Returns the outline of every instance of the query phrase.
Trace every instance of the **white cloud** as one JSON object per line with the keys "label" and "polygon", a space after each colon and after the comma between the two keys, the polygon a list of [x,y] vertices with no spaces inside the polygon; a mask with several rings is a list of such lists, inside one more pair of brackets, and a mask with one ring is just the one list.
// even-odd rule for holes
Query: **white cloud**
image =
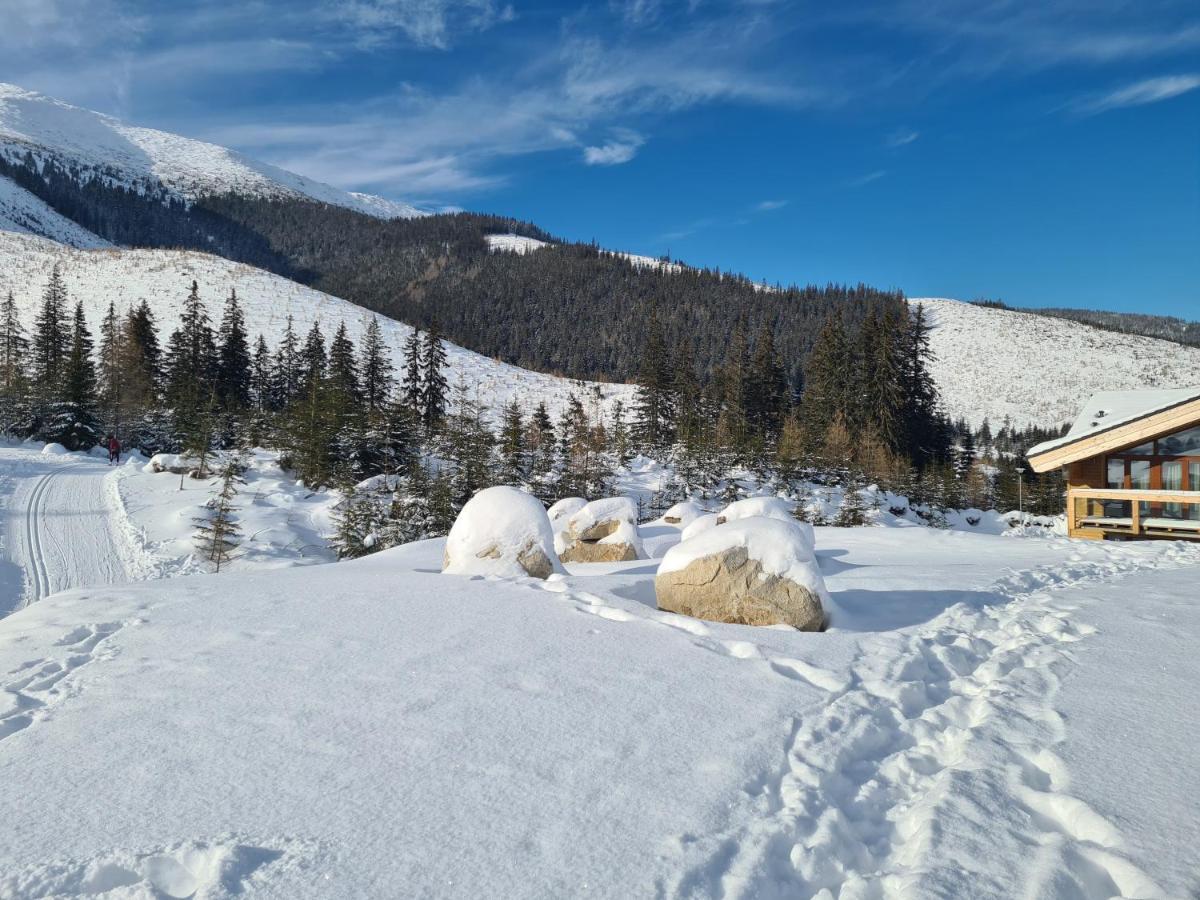
{"label": "white cloud", "polygon": [[757,212],[766,212],[780,209],[788,205],[789,200],[764,200],[756,204],[752,209]]}
{"label": "white cloud", "polygon": [[916,141],[920,135],[917,131],[910,129],[898,129],[887,136],[886,141],[886,145],[892,148],[896,148],[908,145]]}
{"label": "white cloud", "polygon": [[401,33],[418,45],[446,49],[458,33],[480,32],[516,17],[513,7],[508,4],[498,4],[491,0],[341,0],[328,6],[318,7],[320,13],[339,21],[355,33],[360,46],[369,47],[385,43]]}
{"label": "white cloud", "polygon": [[588,146],[584,148],[583,156],[584,162],[588,165],[612,166],[626,163],[632,160],[640,147],[644,144],[644,139],[636,133],[627,130],[623,130],[612,139],[600,146]]}
{"label": "white cloud", "polygon": [[853,187],[862,187],[885,177],[887,173],[885,170],[877,170],[863,175],[848,182],[848,186]]}
{"label": "white cloud", "polygon": [[1151,104],[1172,98],[1200,88],[1200,74],[1188,74],[1151,78],[1131,84],[1103,95],[1093,97],[1082,101],[1075,106],[1076,110],[1084,114],[1095,114],[1118,108]]}

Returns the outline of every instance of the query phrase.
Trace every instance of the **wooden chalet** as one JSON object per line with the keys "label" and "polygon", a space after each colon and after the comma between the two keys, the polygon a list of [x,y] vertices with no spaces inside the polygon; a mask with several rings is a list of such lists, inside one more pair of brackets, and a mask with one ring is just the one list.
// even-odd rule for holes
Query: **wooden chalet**
{"label": "wooden chalet", "polygon": [[1069,535],[1082,538],[1159,538],[1200,540],[1200,387],[1179,389],[1106,392],[1093,395],[1066,436],[1034,446],[1027,454],[1031,467],[1038,473],[1064,468],[1068,487],[1066,500]]}

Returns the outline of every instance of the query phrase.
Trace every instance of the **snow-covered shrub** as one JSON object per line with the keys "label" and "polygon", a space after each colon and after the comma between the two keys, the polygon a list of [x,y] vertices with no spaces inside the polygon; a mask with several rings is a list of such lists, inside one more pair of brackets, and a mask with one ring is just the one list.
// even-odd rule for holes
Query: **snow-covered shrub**
{"label": "snow-covered shrub", "polygon": [[450,531],[446,544],[443,572],[447,574],[492,575],[513,577],[530,576],[543,579],[563,571],[554,547],[554,536],[548,516],[540,501],[529,494],[509,486],[497,486],[481,490],[465,504]]}
{"label": "snow-covered shrub", "polygon": [[751,517],[711,528],[671,548],[660,565],[655,584],[659,608],[708,620],[754,625],[787,624],[802,630],[819,630],[825,627],[832,604],[811,546],[798,522],[759,517]]}

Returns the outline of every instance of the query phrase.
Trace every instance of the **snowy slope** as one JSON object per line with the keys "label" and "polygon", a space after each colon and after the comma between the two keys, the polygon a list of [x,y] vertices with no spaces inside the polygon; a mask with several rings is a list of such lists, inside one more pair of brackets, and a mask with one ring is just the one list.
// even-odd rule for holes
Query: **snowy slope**
{"label": "snowy slope", "polygon": [[[0,231],[0,296],[12,289],[27,329],[32,323],[35,309],[53,264],[60,263],[71,301],[82,300],[93,329],[111,300],[121,311],[145,298],[156,313],[163,339],[178,322],[178,312],[194,278],[215,322],[220,318],[222,303],[231,288],[236,289],[245,311],[247,328],[253,340],[261,331],[273,347],[291,314],[300,339],[318,319],[328,341],[340,321],[344,321],[356,345],[371,314],[358,306],[258,269],[192,251],[110,249],[93,251],[75,250],[32,236]],[[543,400],[554,415],[573,391],[584,399],[599,396],[605,404],[618,397],[629,403],[632,387],[580,382],[532,372],[447,344],[452,387],[461,379],[471,395],[493,410],[515,398],[530,410]],[[398,359],[410,327],[380,316],[385,340]]]}
{"label": "snowy slope", "polygon": [[89,175],[144,191],[165,188],[173,195],[189,200],[205,194],[230,192],[265,197],[303,196],[384,218],[407,218],[426,214],[414,207],[377,197],[346,192],[326,184],[262,163],[223,147],[156,130],[128,125],[108,116],[74,106],[10,84],[0,83],[0,153],[16,159],[31,151],[38,159],[53,159]]}
{"label": "snowy slope", "polygon": [[[534,238],[509,233],[485,235],[485,237],[491,252],[513,252],[523,255],[544,247],[554,245]],[[603,250],[603,253],[626,260],[637,268],[655,268],[670,272],[679,272],[683,270],[683,265],[675,262],[666,262],[661,259],[618,251]]]}
{"label": "snowy slope", "polygon": [[58,213],[38,198],[4,176],[0,176],[0,232],[6,231],[37,235],[72,247],[88,249],[112,246],[108,242]]}
{"label": "snowy slope", "polygon": [[932,370],[948,412],[977,426],[986,416],[995,429],[1008,416],[1015,425],[1059,425],[1073,421],[1088,398],[1097,391],[1186,387],[1200,382],[1200,348],[1188,347],[1162,340],[1107,331],[1069,321],[1022,312],[982,307],[946,298],[911,298],[910,304],[922,303],[934,326],[930,341],[936,358]]}

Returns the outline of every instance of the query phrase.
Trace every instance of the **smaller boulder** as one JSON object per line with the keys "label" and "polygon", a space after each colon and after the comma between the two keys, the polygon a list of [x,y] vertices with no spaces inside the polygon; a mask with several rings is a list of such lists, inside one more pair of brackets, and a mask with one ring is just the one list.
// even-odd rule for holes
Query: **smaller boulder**
{"label": "smaller boulder", "polygon": [[566,529],[560,533],[561,559],[565,562],[618,562],[645,558],[637,526],[637,509],[633,501],[625,496],[592,501],[571,516]]}
{"label": "smaller boulder", "polygon": [[797,522],[752,517],[710,529],[671,548],[660,565],[655,582],[658,608],[710,621],[752,625],[786,624],[803,631],[818,631],[826,628],[831,602],[815,558]]}
{"label": "smaller boulder", "polygon": [[543,579],[564,571],[554,548],[554,534],[546,511],[536,498],[513,487],[497,486],[480,491],[463,507],[447,538],[443,569],[443,574],[492,575],[510,577],[526,576]]}

